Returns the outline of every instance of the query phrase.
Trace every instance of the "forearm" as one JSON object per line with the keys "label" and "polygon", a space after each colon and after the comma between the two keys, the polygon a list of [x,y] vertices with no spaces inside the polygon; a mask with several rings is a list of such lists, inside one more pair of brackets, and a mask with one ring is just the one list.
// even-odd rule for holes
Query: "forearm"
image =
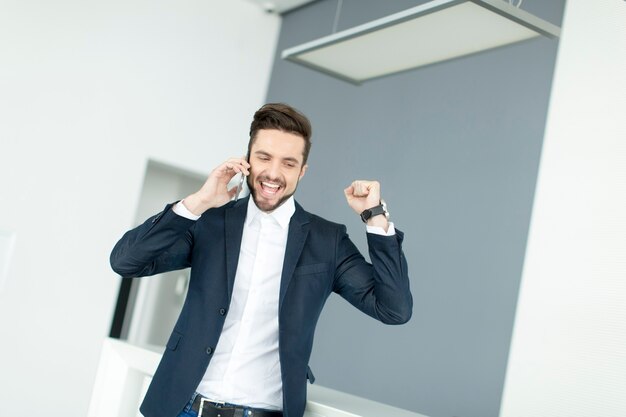
{"label": "forearm", "polygon": [[381,236],[368,233],[368,240],[369,252],[373,271],[374,283],[373,292],[375,299],[375,306],[380,320],[389,324],[401,324],[407,322],[411,317],[413,304],[408,273],[408,266],[401,245],[403,233],[397,230],[396,236]]}
{"label": "forearm", "polygon": [[110,260],[112,269],[123,277],[133,277],[151,275],[168,270],[180,269],[188,266],[188,261],[191,245],[191,236],[190,229],[194,223],[193,221],[179,216],[173,212],[169,204],[164,211],[150,218],[140,226],[127,232],[117,243],[111,253]]}
{"label": "forearm", "polygon": [[380,216],[375,216],[368,219],[367,224],[369,226],[378,227],[382,228],[385,232],[387,232],[389,227],[389,222],[387,217],[386,216],[378,215]]}
{"label": "forearm", "polygon": [[182,202],[186,209],[195,215],[198,216],[202,215],[204,212],[214,207],[213,202],[205,197],[200,193],[194,193],[184,198],[183,202]]}
{"label": "forearm", "polygon": [[394,236],[384,236],[367,233],[371,264],[366,261],[344,232],[344,236],[339,238],[337,249],[338,261],[334,286],[334,290],[356,307],[367,314],[386,324],[402,324],[410,319],[412,312],[412,297],[410,292],[407,263],[402,251],[401,245],[403,234],[399,230]]}

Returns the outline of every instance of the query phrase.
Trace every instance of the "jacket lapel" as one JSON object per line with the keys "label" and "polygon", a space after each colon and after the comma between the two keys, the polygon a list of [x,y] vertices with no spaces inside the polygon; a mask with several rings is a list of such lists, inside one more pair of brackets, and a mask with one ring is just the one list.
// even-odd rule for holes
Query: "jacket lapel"
{"label": "jacket lapel", "polygon": [[309,216],[307,212],[303,210],[301,206],[296,202],[296,209],[290,221],[289,226],[287,242],[281,278],[279,301],[279,312],[282,305],[283,301],[285,295],[294,271],[303,249],[309,230]]}
{"label": "jacket lapel", "polygon": [[226,260],[226,270],[228,285],[228,299],[230,300],[232,293],[238,262],[245,219],[247,211],[248,197],[237,201],[233,206],[225,210],[225,238]]}

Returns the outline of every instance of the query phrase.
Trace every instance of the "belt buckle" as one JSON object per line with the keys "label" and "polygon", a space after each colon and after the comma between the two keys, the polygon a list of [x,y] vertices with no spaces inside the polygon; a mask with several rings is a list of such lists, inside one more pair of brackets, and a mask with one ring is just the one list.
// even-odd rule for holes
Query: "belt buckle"
{"label": "belt buckle", "polygon": [[205,402],[209,403],[213,403],[224,406],[223,405],[226,403],[222,401],[217,401],[202,397],[200,400],[199,412],[198,417],[202,417],[202,416],[204,405]]}

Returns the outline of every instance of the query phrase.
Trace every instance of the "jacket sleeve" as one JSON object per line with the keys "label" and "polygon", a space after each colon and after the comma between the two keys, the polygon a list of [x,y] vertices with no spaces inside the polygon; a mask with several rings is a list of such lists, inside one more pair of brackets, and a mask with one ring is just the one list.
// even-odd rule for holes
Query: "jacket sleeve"
{"label": "jacket sleeve", "polygon": [[196,222],[178,215],[172,211],[173,204],[168,204],[162,212],[148,219],[141,225],[125,233],[112,250],[110,257],[110,263],[113,270],[124,278],[147,276],[188,267],[191,265],[191,254],[193,242],[193,229]]}
{"label": "jacket sleeve", "polygon": [[336,254],[337,263],[335,273],[333,290],[363,312],[387,324],[402,324],[407,322],[412,314],[413,301],[410,290],[407,263],[401,247],[404,234],[396,229],[396,236],[384,236],[367,233],[367,237],[371,264],[366,261],[347,235],[345,225],[338,232]]}

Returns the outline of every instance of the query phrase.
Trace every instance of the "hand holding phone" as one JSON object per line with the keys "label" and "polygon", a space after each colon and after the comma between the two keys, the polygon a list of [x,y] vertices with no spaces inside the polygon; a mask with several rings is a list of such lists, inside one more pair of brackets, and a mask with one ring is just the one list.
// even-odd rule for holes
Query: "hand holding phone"
{"label": "hand holding phone", "polygon": [[234,187],[228,188],[230,182],[239,174],[245,178],[245,174],[249,174],[249,165],[247,161],[241,158],[232,158],[227,160],[212,170],[207,179],[200,189],[196,192],[191,194],[184,199],[183,203],[187,209],[196,215],[201,215],[207,210],[216,207],[220,207],[233,199],[243,186],[243,180],[240,181],[240,187]]}

